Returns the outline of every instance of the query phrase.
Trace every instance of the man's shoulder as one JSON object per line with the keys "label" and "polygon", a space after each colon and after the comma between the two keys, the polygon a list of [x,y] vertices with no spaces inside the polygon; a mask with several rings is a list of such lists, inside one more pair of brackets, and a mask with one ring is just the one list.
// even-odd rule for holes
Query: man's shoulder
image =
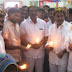
{"label": "man's shoulder", "polygon": [[22,27],[26,25],[27,25],[27,20],[23,21],[20,25],[20,27]]}
{"label": "man's shoulder", "polygon": [[24,20],[20,25],[25,25],[23,24],[28,23],[28,19]]}
{"label": "man's shoulder", "polygon": [[38,21],[43,23],[45,24],[47,23],[43,20],[39,18],[37,18]]}
{"label": "man's shoulder", "polygon": [[9,26],[13,24],[11,21],[7,20],[6,20],[4,24],[4,26]]}
{"label": "man's shoulder", "polygon": [[47,26],[46,22],[43,20],[39,18],[37,20],[40,26]]}

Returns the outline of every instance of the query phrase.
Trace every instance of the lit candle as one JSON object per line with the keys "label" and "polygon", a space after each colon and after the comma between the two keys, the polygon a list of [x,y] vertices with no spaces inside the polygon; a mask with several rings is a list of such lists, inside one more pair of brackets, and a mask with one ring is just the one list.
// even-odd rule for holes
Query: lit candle
{"label": "lit candle", "polygon": [[31,44],[28,44],[26,47],[26,49],[29,49],[31,46]]}
{"label": "lit candle", "polygon": [[53,42],[48,42],[45,46],[46,48],[49,47],[53,47]]}
{"label": "lit candle", "polygon": [[8,34],[5,34],[5,38],[8,38]]}
{"label": "lit candle", "polygon": [[24,64],[18,67],[22,70],[23,70],[27,68],[27,64]]}
{"label": "lit candle", "polygon": [[53,42],[49,42],[49,47],[53,47]]}
{"label": "lit candle", "polygon": [[38,44],[39,44],[40,41],[38,37],[36,40],[37,45]]}

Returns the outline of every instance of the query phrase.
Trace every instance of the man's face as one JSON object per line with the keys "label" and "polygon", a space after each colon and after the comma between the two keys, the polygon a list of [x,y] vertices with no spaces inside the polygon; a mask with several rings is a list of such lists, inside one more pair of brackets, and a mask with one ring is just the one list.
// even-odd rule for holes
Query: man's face
{"label": "man's face", "polygon": [[35,8],[34,6],[29,9],[29,14],[31,18],[36,18],[37,14],[37,11],[36,6]]}
{"label": "man's face", "polygon": [[64,13],[60,12],[56,12],[55,17],[54,15],[55,20],[59,26],[60,25],[61,25],[65,19],[65,17]]}
{"label": "man's face", "polygon": [[21,13],[21,17],[25,19],[29,18],[28,17],[28,11],[24,11]]}
{"label": "man's face", "polygon": [[4,17],[0,17],[0,32],[3,28],[4,22]]}
{"label": "man's face", "polygon": [[38,11],[37,14],[38,17],[42,19],[44,19],[44,12],[40,11]]}
{"label": "man's face", "polygon": [[20,17],[21,14],[19,12],[15,12],[17,13],[10,14],[8,17],[11,22],[16,23],[19,21]]}
{"label": "man's face", "polygon": [[26,7],[24,8],[22,8],[21,18],[22,17],[26,19],[28,18],[28,8]]}
{"label": "man's face", "polygon": [[54,11],[50,11],[49,10],[48,15],[50,19],[53,18],[54,18]]}
{"label": "man's face", "polygon": [[69,20],[72,21],[72,14],[69,14]]}
{"label": "man's face", "polygon": [[42,8],[47,11],[48,11],[49,8],[47,7]]}

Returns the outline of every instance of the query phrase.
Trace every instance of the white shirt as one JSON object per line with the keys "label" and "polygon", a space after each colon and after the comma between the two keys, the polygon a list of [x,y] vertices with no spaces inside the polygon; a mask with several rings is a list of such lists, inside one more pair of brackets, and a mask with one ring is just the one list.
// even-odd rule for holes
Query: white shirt
{"label": "white shirt", "polygon": [[0,32],[0,53],[6,53],[5,48],[4,40],[1,34],[2,32],[1,30]]}
{"label": "white shirt", "polygon": [[69,50],[69,43],[71,43],[72,45],[72,24],[70,23],[71,24],[67,25],[68,28],[69,26],[67,35],[65,39],[66,43],[64,44],[66,44],[66,48],[69,53],[68,65],[67,69],[70,71],[72,71],[72,51]]}
{"label": "white shirt", "polygon": [[[48,42],[51,41],[55,42],[54,43],[53,48],[54,48],[52,52],[51,50],[49,53],[49,62],[52,64],[57,64],[55,65],[63,64],[67,61],[67,58],[68,54],[66,53],[64,54],[62,59],[59,59],[57,55],[57,53],[58,53],[66,48],[64,48],[64,43],[65,39],[64,39],[66,35],[67,31],[65,25],[66,21],[64,21],[62,25],[60,25],[57,29],[57,26],[55,22],[49,29],[49,37]],[[65,58],[66,60],[66,61],[64,60]]]}
{"label": "white shirt", "polygon": [[[41,41],[44,37],[48,36],[47,28],[46,23],[45,21],[39,18],[37,18],[37,20],[36,24],[33,23],[30,17],[28,19],[23,22],[20,26],[22,35],[26,34],[27,36],[26,40],[32,44],[35,44],[38,37],[39,41]],[[39,58],[44,56],[44,50],[43,45],[41,48],[37,49],[36,49],[31,48],[27,51],[23,53],[28,57]]]}
{"label": "white shirt", "polygon": [[49,22],[48,20],[47,24],[48,29],[52,24],[52,22],[50,18],[49,17]]}

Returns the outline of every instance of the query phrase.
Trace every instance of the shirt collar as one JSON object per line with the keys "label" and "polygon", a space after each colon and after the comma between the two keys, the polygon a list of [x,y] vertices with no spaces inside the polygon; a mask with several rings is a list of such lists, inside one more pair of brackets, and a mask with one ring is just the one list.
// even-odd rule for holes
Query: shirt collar
{"label": "shirt collar", "polygon": [[[63,25],[64,26],[66,22],[65,19],[62,24],[59,26]],[[53,23],[57,25],[57,22],[56,21]]]}
{"label": "shirt collar", "polygon": [[[7,20],[7,21],[9,24],[10,25],[14,26],[14,23],[10,22],[12,21]],[[18,24],[17,22],[16,24]]]}
{"label": "shirt collar", "polygon": [[[64,26],[65,22],[65,19],[63,22],[58,28],[62,28]],[[57,22],[56,22],[54,24],[57,28]]]}
{"label": "shirt collar", "polygon": [[[30,17],[30,15],[28,19],[30,23],[31,21],[33,24],[33,22]],[[37,20],[38,22],[38,18],[37,16]]]}

